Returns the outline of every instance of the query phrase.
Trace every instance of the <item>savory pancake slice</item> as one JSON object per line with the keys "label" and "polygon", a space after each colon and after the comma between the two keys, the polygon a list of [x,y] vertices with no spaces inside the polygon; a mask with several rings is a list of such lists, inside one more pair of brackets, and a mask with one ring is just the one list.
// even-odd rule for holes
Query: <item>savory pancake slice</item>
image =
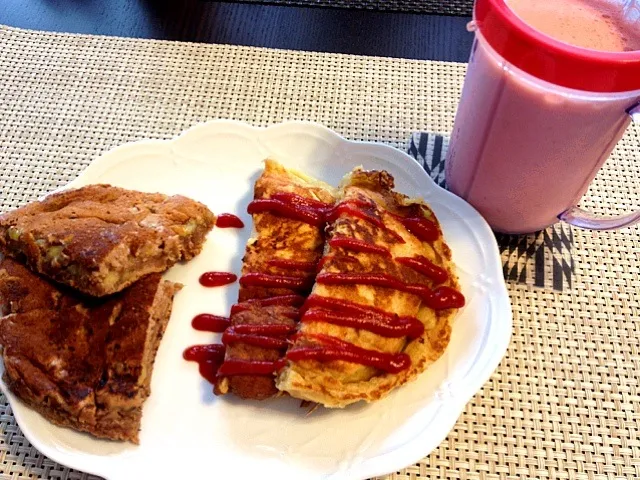
{"label": "savory pancake slice", "polygon": [[81,188],[53,194],[42,200],[0,215],[0,248],[5,254],[25,262],[31,269],[56,281],[93,296],[103,296],[118,292],[149,273],[162,272],[179,261],[191,259],[200,252],[206,235],[214,226],[215,217],[205,205],[180,195],[169,196],[157,193],[146,193],[119,188],[108,185],[90,185]]}
{"label": "savory pancake slice", "polygon": [[173,296],[181,286],[161,279],[161,274],[151,274],[141,279],[119,294],[100,299],[90,298],[59,288],[13,260],[0,259],[0,308],[5,315],[0,320],[0,342],[4,367],[4,380],[9,389],[25,403],[55,424],[90,433],[98,437],[137,443],[143,404],[150,393],[150,383],[156,352],[170,316]]}
{"label": "savory pancake slice", "polygon": [[66,294],[64,287],[60,288],[43,277],[33,274],[24,266],[13,259],[7,258],[0,254],[0,317],[11,314],[24,313],[32,310],[49,309],[58,309],[68,306],[73,306],[81,301],[79,295]]}
{"label": "savory pancake slice", "polygon": [[449,249],[445,243],[435,215],[422,200],[412,199],[393,191],[394,179],[388,172],[356,169],[343,180],[335,209],[329,216],[327,240],[320,270],[311,295],[305,303],[298,330],[286,355],[288,365],[279,372],[276,383],[278,389],[298,398],[323,404],[327,407],[342,407],[360,400],[371,401],[379,399],[396,387],[414,378],[442,355],[449,341],[452,321],[458,308],[465,303],[459,291]]}
{"label": "savory pancake slice", "polygon": [[233,307],[230,320],[231,326],[222,336],[226,347],[225,361],[220,368],[214,391],[219,395],[231,392],[243,398],[262,399],[275,395],[274,374],[277,362],[282,358],[287,346],[286,336],[294,330],[298,315],[298,308],[312,287],[316,272],[317,263],[322,255],[324,240],[324,213],[334,203],[334,189],[326,184],[284,167],[273,160],[266,159],[264,171],[255,183],[254,200],[247,209],[253,216],[254,232],[246,247],[243,263],[238,304]]}

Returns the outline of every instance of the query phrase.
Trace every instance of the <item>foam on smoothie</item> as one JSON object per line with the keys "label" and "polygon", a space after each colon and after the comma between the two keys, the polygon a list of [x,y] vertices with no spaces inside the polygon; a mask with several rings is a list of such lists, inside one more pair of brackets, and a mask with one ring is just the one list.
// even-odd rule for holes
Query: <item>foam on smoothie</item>
{"label": "foam on smoothie", "polygon": [[621,5],[616,6],[605,0],[506,0],[507,5],[526,23],[535,29],[557,40],[576,46],[602,51],[619,52],[640,50],[640,32],[635,31],[633,26],[625,22],[620,13]]}

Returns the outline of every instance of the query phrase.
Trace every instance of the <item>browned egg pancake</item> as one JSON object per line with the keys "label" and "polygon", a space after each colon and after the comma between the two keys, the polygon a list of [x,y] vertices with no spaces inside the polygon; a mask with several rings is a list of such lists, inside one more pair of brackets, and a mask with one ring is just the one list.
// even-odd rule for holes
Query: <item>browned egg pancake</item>
{"label": "browned egg pancake", "polygon": [[11,259],[5,258],[0,261],[0,310],[4,316],[0,320],[0,342],[4,367],[3,379],[10,390],[25,403],[55,424],[86,432],[101,438],[138,442],[143,403],[150,394],[150,383],[156,352],[170,316],[173,296],[181,286],[161,279],[161,274],[151,274],[142,278],[121,293],[101,299],[89,298],[58,287]]}
{"label": "browned egg pancake", "polygon": [[361,400],[369,402],[378,400],[395,388],[414,378],[442,355],[449,341],[452,320],[465,299],[459,292],[450,252],[434,213],[423,201],[409,198],[393,191],[394,178],[385,171],[363,171],[357,168],[343,179],[334,213],[330,216],[322,266],[311,294],[303,307],[303,314],[286,356],[287,364],[278,374],[276,387],[294,397],[322,404],[327,407],[342,407]]}
{"label": "browned egg pancake", "polygon": [[215,217],[205,205],[180,195],[170,196],[132,191],[107,185],[91,185],[77,189],[64,191],[0,216],[0,248],[5,254],[23,261],[32,269],[52,279],[92,296],[103,296],[120,291],[147,274],[164,271],[179,261],[191,259],[200,252],[206,235],[214,227]]}
{"label": "browned egg pancake", "polygon": [[230,392],[242,398],[264,399],[279,393],[274,384],[274,363],[281,359],[286,349],[286,336],[296,326],[299,306],[311,289],[316,272],[317,263],[322,255],[324,240],[324,223],[312,224],[279,214],[278,208],[298,202],[311,202],[315,205],[325,204],[331,206],[334,201],[334,189],[328,185],[284,167],[275,161],[268,159],[263,172],[255,183],[254,200],[248,207],[254,222],[254,233],[247,244],[243,261],[238,302],[232,309],[229,328],[223,335],[223,341],[226,345],[225,361],[220,368],[214,391],[218,396]]}

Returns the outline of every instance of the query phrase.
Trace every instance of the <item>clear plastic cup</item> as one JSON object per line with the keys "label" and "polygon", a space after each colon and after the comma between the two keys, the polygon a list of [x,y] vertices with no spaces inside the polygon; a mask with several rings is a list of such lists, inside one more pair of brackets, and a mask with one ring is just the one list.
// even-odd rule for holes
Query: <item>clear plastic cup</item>
{"label": "clear plastic cup", "polygon": [[576,207],[589,185],[627,128],[634,114],[640,115],[640,52],[599,52],[571,46],[554,40],[530,28],[506,7],[504,0],[478,0],[475,9],[475,40],[446,160],[446,178],[449,189],[475,206],[495,230],[507,233],[523,233],[536,231],[555,223],[560,219],[581,227],[603,229],[627,226],[640,220],[640,212],[617,217],[599,218]]}

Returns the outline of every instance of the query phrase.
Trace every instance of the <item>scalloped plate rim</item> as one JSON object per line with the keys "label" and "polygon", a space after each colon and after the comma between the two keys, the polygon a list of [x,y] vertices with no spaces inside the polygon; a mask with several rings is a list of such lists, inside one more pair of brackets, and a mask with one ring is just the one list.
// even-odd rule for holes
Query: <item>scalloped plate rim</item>
{"label": "scalloped plate rim", "polygon": [[[456,397],[447,402],[442,402],[437,412],[445,414],[438,417],[436,427],[432,424],[419,435],[410,439],[399,448],[370,458],[346,470],[328,474],[325,478],[365,478],[381,475],[405,467],[429,454],[448,434],[467,404],[492,374],[504,356],[511,338],[512,318],[509,298],[502,274],[502,266],[498,249],[495,240],[487,242],[487,237],[494,238],[490,228],[477,211],[463,200],[437,185],[426,173],[413,158],[404,152],[389,145],[373,142],[348,140],[336,132],[318,123],[309,121],[290,121],[263,127],[254,126],[235,120],[216,119],[196,124],[171,139],[154,139],[140,140],[123,144],[104,152],[95,159],[71,182],[45,195],[66,189],[88,184],[88,180],[116,162],[122,152],[141,147],[169,147],[174,155],[173,146],[195,131],[202,129],[240,128],[247,132],[256,133],[279,129],[302,128],[321,133],[346,149],[363,146],[382,151],[401,160],[403,171],[413,171],[426,182],[422,188],[446,199],[456,206],[452,210],[461,209],[472,216],[474,224],[481,231],[473,230],[476,240],[493,258],[493,271],[489,275],[500,279],[499,285],[494,286],[488,298],[502,324],[490,321],[486,334],[494,340],[492,352],[487,353],[479,352],[476,359],[484,358],[484,363],[481,372],[474,372],[475,362],[458,382],[464,386],[456,390]],[[21,410],[29,408],[8,390],[4,382],[0,380],[0,388],[5,394],[12,407],[13,413],[25,436],[37,449],[52,460],[87,473],[109,477],[113,472],[108,467],[108,462],[101,462],[93,468],[90,464],[92,458],[110,458],[91,454],[79,458],[72,452],[62,451],[41,442],[26,423]],[[5,369],[0,361],[0,373]],[[17,409],[13,408],[16,404],[21,406]]]}

